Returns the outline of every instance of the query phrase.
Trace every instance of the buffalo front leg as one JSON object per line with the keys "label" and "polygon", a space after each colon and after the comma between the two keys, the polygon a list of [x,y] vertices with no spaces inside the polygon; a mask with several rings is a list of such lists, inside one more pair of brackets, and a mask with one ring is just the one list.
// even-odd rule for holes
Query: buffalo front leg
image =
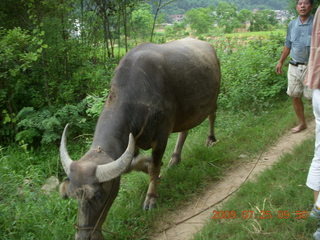
{"label": "buffalo front leg", "polygon": [[126,173],[131,171],[133,170],[137,171],[141,171],[148,174],[149,172],[149,166],[152,162],[152,157],[149,156],[139,155],[135,157],[134,158],[132,161],[130,166],[126,172]]}
{"label": "buffalo front leg", "polygon": [[209,132],[208,137],[206,143],[207,146],[209,147],[214,145],[217,141],[215,137],[214,130],[214,124],[216,116],[215,112],[209,115]]}
{"label": "buffalo front leg", "polygon": [[180,132],[178,136],[177,142],[176,143],[175,148],[170,161],[169,163],[169,167],[171,167],[180,163],[181,159],[181,155],[182,149],[188,134],[188,131],[184,131],[186,132]]}
{"label": "buffalo front leg", "polygon": [[144,210],[148,210],[156,207],[156,200],[157,196],[156,187],[159,182],[159,178],[162,160],[166,145],[166,141],[164,145],[164,146],[159,147],[158,145],[152,152],[152,161],[149,165],[148,168],[148,172],[150,177],[150,181],[146,197],[143,206]]}

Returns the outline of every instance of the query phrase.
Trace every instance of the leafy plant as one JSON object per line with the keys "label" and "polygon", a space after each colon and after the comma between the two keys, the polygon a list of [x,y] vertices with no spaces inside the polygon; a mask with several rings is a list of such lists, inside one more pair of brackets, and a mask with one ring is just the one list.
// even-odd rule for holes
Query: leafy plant
{"label": "leafy plant", "polygon": [[102,96],[101,97],[93,95],[88,95],[85,100],[87,104],[88,109],[87,107],[86,113],[89,115],[87,116],[98,118],[102,110],[104,103],[110,90],[107,89],[102,92]]}
{"label": "leafy plant", "polygon": [[282,35],[272,35],[265,39],[261,39],[257,41],[253,41],[242,39],[233,38],[223,42],[218,49],[221,62],[222,76],[222,81],[221,92],[219,98],[219,105],[225,109],[240,110],[260,110],[274,103],[276,98],[283,96],[287,82],[284,75],[276,75],[275,71],[276,61],[280,55],[281,45]]}
{"label": "leafy plant", "polygon": [[31,144],[32,146],[36,146],[40,144],[48,144],[57,142],[61,137],[61,133],[65,124],[70,123],[74,126],[80,128],[86,129],[87,124],[87,120],[85,114],[85,104],[86,103],[82,102],[77,105],[67,105],[59,109],[51,108],[47,108],[37,111],[32,107],[27,107],[22,109],[17,116],[18,122],[18,132],[16,135],[16,141],[22,144]]}
{"label": "leafy plant", "polygon": [[197,35],[198,34],[208,33],[211,27],[212,29],[213,25],[213,17],[211,13],[213,11],[209,8],[196,8],[198,9],[193,9],[189,10],[186,14],[186,22],[189,23],[192,30],[196,31]]}
{"label": "leafy plant", "polygon": [[17,114],[18,132],[15,137],[16,141],[20,143],[35,146],[39,145],[40,143],[45,145],[57,142],[60,139],[62,130],[67,123],[71,124],[74,132],[80,134],[87,131],[92,132],[93,127],[97,120],[97,119],[101,112],[109,91],[105,90],[101,92],[101,96],[89,95],[78,104],[76,105],[66,105],[60,108],[44,108],[40,110],[36,110],[32,107],[25,107]]}

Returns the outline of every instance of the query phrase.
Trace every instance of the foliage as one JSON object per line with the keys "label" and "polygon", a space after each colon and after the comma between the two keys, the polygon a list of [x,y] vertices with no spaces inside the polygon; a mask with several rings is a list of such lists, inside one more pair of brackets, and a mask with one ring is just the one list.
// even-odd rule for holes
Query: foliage
{"label": "foliage", "polygon": [[28,24],[29,23],[25,20],[28,19],[28,14],[21,0],[12,0],[8,1],[0,1],[0,28],[3,28],[12,29],[19,26],[24,29],[27,28]]}
{"label": "foliage", "polygon": [[15,114],[11,114],[6,110],[2,110],[2,112],[0,112],[0,142],[5,143],[11,143],[14,141],[14,137],[16,133],[16,127],[15,129],[16,123],[16,118]]}
{"label": "foliage", "polygon": [[266,9],[281,10],[285,10],[289,8],[291,1],[287,0],[282,1],[274,0],[270,0],[266,1],[262,0],[222,0],[224,1],[216,0],[180,0],[174,2],[165,8],[165,12],[169,15],[178,14],[183,14],[192,9],[197,8],[205,8],[213,6],[217,6],[221,2],[226,2],[224,3],[235,5],[238,10],[245,9],[251,9],[249,10],[258,9],[262,10]]}
{"label": "foliage", "polygon": [[211,13],[212,11],[208,8],[196,8],[198,9],[193,9],[187,12],[186,15],[186,22],[190,24],[191,29],[196,31],[197,35],[198,34],[208,33],[210,29],[213,25],[213,16],[212,18]]}
{"label": "foliage", "polygon": [[226,3],[227,2],[219,2],[219,3],[215,10],[216,14],[216,20],[219,27],[223,28],[225,33],[230,33],[234,30],[233,29],[237,28],[241,26],[239,21],[238,16],[237,10],[235,5]]}
{"label": "foliage", "polygon": [[[149,1],[152,6],[139,0],[122,0],[112,1],[90,0],[68,0],[64,1],[46,0],[13,0],[1,2],[0,16],[1,20],[0,39],[0,121],[0,141],[5,144],[11,143],[18,131],[17,139],[26,141],[26,143],[37,142],[53,142],[64,123],[56,121],[54,117],[58,110],[62,109],[64,105],[76,106],[87,97],[99,96],[104,90],[108,88],[113,71],[121,56],[139,42],[149,40],[155,19],[164,18],[158,10],[174,5],[180,7],[196,6],[202,8],[190,10],[187,14],[187,22],[177,23],[166,28],[165,32],[154,32],[154,43],[163,43],[171,39],[180,38],[195,34],[201,39],[205,40],[212,35],[216,36],[226,32],[231,32],[234,27],[243,26],[246,20],[247,11],[235,12],[235,6],[227,3],[216,3],[212,0],[208,6],[208,0],[194,1]],[[35,112],[39,111],[39,116],[47,116],[50,120],[50,124],[45,127],[35,127],[24,122],[17,126],[16,115],[25,107],[30,107]],[[42,135],[47,127],[57,132],[46,139]],[[83,115],[88,118],[97,116],[82,108]],[[14,5],[19,5],[15,10]]]}
{"label": "foliage", "polygon": [[166,26],[165,29],[165,33],[166,37],[168,40],[171,39],[181,38],[189,36],[189,32],[186,29],[186,25],[185,21],[181,21],[183,22],[176,22],[172,25]]}
{"label": "foliage", "polygon": [[103,106],[107,98],[109,91],[109,89],[107,89],[102,92],[101,96],[89,95],[86,97],[85,101],[87,105],[86,114],[90,117],[97,119],[101,112],[103,108]]}
{"label": "foliage", "polygon": [[260,39],[257,41],[243,40],[245,39],[229,38],[221,39],[222,44],[218,47],[222,70],[222,81],[221,92],[219,98],[219,104],[224,108],[238,110],[254,110],[258,111],[268,106],[274,102],[276,98],[281,97],[285,91],[287,81],[284,75],[276,75],[274,70],[282,48],[284,35],[271,35],[266,39]]}
{"label": "foliage", "polygon": [[[108,86],[118,59],[106,58],[106,53],[100,40],[102,36],[100,31],[96,31],[96,26],[100,23],[97,15],[92,14],[92,11],[85,12],[83,7],[83,13],[74,10],[79,8],[78,1],[72,0],[60,2],[49,0],[27,0],[20,4],[18,10],[22,8],[27,13],[27,17],[21,25],[29,29],[23,29],[18,26],[11,29],[0,29],[0,61],[1,65],[0,72],[0,140],[4,143],[11,143],[18,129],[19,133],[17,139],[31,143],[34,139],[39,138],[46,142],[52,142],[57,136],[45,128],[57,131],[62,127],[55,127],[58,123],[54,117],[57,111],[67,104],[75,106],[89,94],[94,95],[109,87]],[[30,123],[25,122],[17,129],[15,117],[23,107],[30,107],[39,112],[39,117],[50,117],[49,125],[45,122],[41,124],[46,126],[35,127]],[[5,27],[9,28],[13,23],[8,20]],[[14,21],[14,25],[19,25],[19,21]],[[10,122],[2,120],[11,118]],[[36,119],[40,122],[46,119]],[[42,135],[45,131],[45,136]]]}
{"label": "foliage", "polygon": [[16,136],[16,141],[22,144],[27,144],[38,145],[39,143],[43,144],[47,144],[54,143],[60,139],[60,134],[63,130],[63,126],[70,122],[73,126],[82,127],[86,123],[86,119],[83,115],[85,105],[82,102],[76,106],[67,105],[58,110],[54,109],[45,109],[36,111],[31,107],[26,107],[21,110],[17,116],[18,122],[18,132]]}
{"label": "foliage", "polygon": [[0,30],[0,62],[1,66],[0,75],[0,107],[3,109],[8,109],[12,113],[15,111],[22,100],[27,94],[27,87],[31,80],[25,78],[25,73],[31,69],[39,58],[42,52],[47,46],[41,38],[45,33],[35,30],[31,33],[18,27],[11,30]]}
{"label": "foliage", "polygon": [[141,4],[138,9],[133,11],[131,17],[131,23],[134,37],[141,39],[140,41],[144,41],[149,40],[150,33],[152,28],[153,18],[152,14],[151,13],[151,6],[147,4]]}
{"label": "foliage", "polygon": [[275,17],[275,13],[273,11],[267,10],[261,10],[263,11],[259,11],[254,14],[253,14],[250,27],[250,31],[266,31],[276,27],[277,25],[277,21]]}
{"label": "foliage", "polygon": [[264,10],[252,12],[247,9],[243,9],[240,11],[238,11],[235,5],[224,2],[219,2],[218,6],[214,6],[206,8],[199,8],[190,10],[186,12],[185,17],[185,22],[189,24],[191,29],[195,31],[197,35],[202,34],[207,34],[221,32],[228,33],[232,33],[235,29],[240,28],[247,31],[247,24],[250,23],[249,31],[261,31],[272,30],[277,27],[277,23],[276,16],[274,12],[270,10]]}
{"label": "foliage", "polygon": [[89,95],[79,103],[75,105],[68,104],[58,108],[53,107],[49,108],[45,108],[36,111],[33,107],[24,107],[18,114],[16,118],[18,128],[18,132],[15,137],[17,142],[21,145],[31,146],[46,145],[56,143],[60,139],[62,130],[67,123],[71,124],[74,133],[92,132],[92,130],[101,112],[109,91],[105,89],[101,94],[101,96]]}
{"label": "foliage", "polygon": [[239,11],[238,15],[238,19],[241,24],[244,24],[249,21],[250,23],[252,19],[253,12],[247,9],[243,9]]}
{"label": "foliage", "polygon": [[213,4],[216,1],[210,0],[181,0],[177,1],[173,1],[173,3],[169,5],[164,8],[164,12],[168,14],[166,15],[183,14],[190,10],[198,8],[205,8]]}
{"label": "foliage", "polygon": [[262,10],[266,9],[283,10],[287,9],[289,4],[292,1],[288,0],[279,1],[277,0],[270,0],[266,1],[262,0],[227,0],[227,1],[236,5],[241,9],[251,9],[249,10],[258,9]]}

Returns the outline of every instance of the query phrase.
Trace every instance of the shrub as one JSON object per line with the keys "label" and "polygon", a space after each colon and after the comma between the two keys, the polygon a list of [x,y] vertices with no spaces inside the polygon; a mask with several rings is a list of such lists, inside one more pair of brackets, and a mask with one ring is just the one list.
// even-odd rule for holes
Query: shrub
{"label": "shrub", "polygon": [[59,109],[53,108],[45,108],[41,110],[37,111],[31,107],[26,107],[21,110],[17,116],[18,124],[18,132],[15,137],[16,141],[22,144],[26,144],[34,146],[38,146],[40,144],[47,144],[56,143],[60,139],[63,128],[67,123],[71,123],[74,126],[78,127],[78,129],[83,127],[86,125],[87,121],[85,114],[85,105],[82,101],[81,103],[75,106],[71,105],[67,105]]}
{"label": "shrub", "polygon": [[98,118],[101,112],[105,101],[109,92],[108,88],[107,90],[102,91],[101,97],[93,95],[88,95],[85,100],[87,104],[86,114],[91,117]]}
{"label": "shrub", "polygon": [[104,90],[101,95],[101,97],[93,95],[89,95],[77,105],[66,105],[60,108],[45,108],[40,110],[36,110],[32,107],[25,107],[17,114],[18,128],[18,132],[15,137],[16,141],[21,144],[25,144],[33,146],[38,146],[40,143],[44,145],[59,142],[64,126],[68,123],[72,125],[72,131],[76,134],[80,134],[84,132],[91,132],[102,110],[103,106],[108,94],[108,90]]}
{"label": "shrub", "polygon": [[222,75],[222,81],[221,90],[219,98],[219,106],[227,109],[236,110],[245,110],[256,111],[261,110],[266,107],[275,102],[275,99],[281,97],[285,91],[287,82],[285,75],[278,75],[275,73],[275,69],[282,47],[282,36],[276,35],[272,35],[267,39],[262,39],[253,41],[241,39],[246,43],[239,44],[239,39],[233,39],[233,41],[225,41],[229,46],[221,46],[219,52],[218,50],[221,63]]}

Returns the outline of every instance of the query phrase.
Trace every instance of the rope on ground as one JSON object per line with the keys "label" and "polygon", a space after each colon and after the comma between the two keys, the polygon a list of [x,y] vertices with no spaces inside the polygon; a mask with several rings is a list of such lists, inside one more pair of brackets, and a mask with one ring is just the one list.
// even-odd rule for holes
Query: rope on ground
{"label": "rope on ground", "polygon": [[[246,183],[249,178],[254,170],[257,166],[261,159],[262,155],[265,152],[261,152],[259,156],[254,165],[248,174],[245,179],[240,185],[239,187],[227,195],[223,198],[207,207],[196,213],[182,220],[175,223],[173,224],[176,226],[186,222],[187,221],[199,215],[222,202],[228,198],[240,189],[243,184]],[[171,225],[163,230],[162,232],[166,232],[168,230],[173,226]]]}

